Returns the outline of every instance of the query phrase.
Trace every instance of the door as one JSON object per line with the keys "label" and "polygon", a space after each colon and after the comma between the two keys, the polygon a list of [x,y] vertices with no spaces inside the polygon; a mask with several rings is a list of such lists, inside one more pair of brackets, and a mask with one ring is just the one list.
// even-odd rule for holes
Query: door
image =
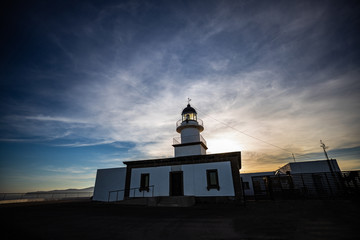
{"label": "door", "polygon": [[170,172],[170,196],[183,196],[183,172],[181,171],[178,171],[174,172]]}

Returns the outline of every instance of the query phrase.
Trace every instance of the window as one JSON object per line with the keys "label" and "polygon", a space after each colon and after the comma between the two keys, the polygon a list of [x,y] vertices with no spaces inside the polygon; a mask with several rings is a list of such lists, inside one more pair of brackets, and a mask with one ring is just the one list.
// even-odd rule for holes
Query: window
{"label": "window", "polygon": [[217,169],[211,169],[213,170],[208,170],[206,171],[207,175],[207,188],[208,190],[212,189],[216,189],[219,190],[220,188],[218,180],[218,174]]}
{"label": "window", "polygon": [[182,121],[197,120],[197,115],[194,113],[187,113],[182,116]]}
{"label": "window", "polygon": [[142,191],[147,191],[148,193],[149,189],[149,174],[147,173],[143,174],[141,174],[140,185],[140,190],[139,188],[140,193]]}

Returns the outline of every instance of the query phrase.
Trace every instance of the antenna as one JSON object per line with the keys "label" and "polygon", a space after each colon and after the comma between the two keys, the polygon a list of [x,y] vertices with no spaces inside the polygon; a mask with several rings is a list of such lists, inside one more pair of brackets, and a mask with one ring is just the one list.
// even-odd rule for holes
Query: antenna
{"label": "antenna", "polygon": [[320,141],[320,147],[324,149],[323,150],[327,160],[329,160],[328,153],[327,155],[326,149],[329,147],[325,145],[322,141],[321,139]]}

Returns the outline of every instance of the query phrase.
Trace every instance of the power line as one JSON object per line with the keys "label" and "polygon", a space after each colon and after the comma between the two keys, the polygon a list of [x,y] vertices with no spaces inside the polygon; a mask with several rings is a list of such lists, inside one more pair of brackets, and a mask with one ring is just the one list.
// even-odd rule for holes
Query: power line
{"label": "power line", "polygon": [[302,157],[312,160],[311,158],[306,155],[313,154],[318,154],[316,153],[310,153],[308,154],[304,154],[296,155],[296,157]]}
{"label": "power line", "polygon": [[216,119],[209,115],[204,113],[205,112],[200,111],[199,109],[194,107],[196,110],[205,115],[206,115],[212,119],[232,129],[240,133],[257,140],[269,145],[277,148],[290,153],[292,154],[292,152],[281,147],[276,145],[263,140],[259,138],[253,136],[237,129],[231,126],[230,125]]}
{"label": "power line", "polygon": [[[294,159],[294,162],[296,162],[294,153],[293,152],[276,145],[263,140],[257,137],[255,137],[251,135],[237,129],[233,127],[228,124],[216,119],[208,114],[205,113],[199,110],[198,108],[194,107],[194,108],[202,114],[207,116],[212,119],[234,130],[242,134],[247,136],[264,143],[266,144],[274,147],[292,154],[292,158]],[[313,160],[305,155],[307,155],[309,154],[304,154],[300,155],[296,155],[296,157],[301,157],[301,156],[309,159],[311,160]]]}

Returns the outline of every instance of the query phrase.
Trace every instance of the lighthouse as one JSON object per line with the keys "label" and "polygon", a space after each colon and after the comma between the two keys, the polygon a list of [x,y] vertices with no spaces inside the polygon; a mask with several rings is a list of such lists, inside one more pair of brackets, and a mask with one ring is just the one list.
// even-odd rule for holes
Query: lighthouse
{"label": "lighthouse", "polygon": [[203,121],[197,117],[197,113],[195,109],[190,105],[190,98],[188,104],[183,110],[181,114],[181,119],[177,121],[176,126],[176,130],[181,136],[173,139],[174,153],[175,157],[187,156],[196,155],[205,155],[207,148],[205,139],[199,134],[204,130]]}
{"label": "lighthouse", "polygon": [[[161,206],[168,203],[174,204],[177,206],[189,206],[195,203],[196,199],[203,201],[219,202],[221,198],[225,201],[241,200],[243,192],[241,186],[240,170],[241,166],[241,152],[206,154],[207,146],[205,139],[201,135],[204,129],[203,121],[197,117],[197,112],[190,104],[190,99],[188,99],[188,103],[181,113],[181,119],[176,122],[176,130],[180,137],[174,138],[173,144],[175,157],[170,158],[124,161],[125,167],[106,169],[99,169],[97,173],[93,200],[100,201],[114,201],[129,200],[133,198],[153,198],[146,203]],[[165,197],[177,197],[170,199]]]}

